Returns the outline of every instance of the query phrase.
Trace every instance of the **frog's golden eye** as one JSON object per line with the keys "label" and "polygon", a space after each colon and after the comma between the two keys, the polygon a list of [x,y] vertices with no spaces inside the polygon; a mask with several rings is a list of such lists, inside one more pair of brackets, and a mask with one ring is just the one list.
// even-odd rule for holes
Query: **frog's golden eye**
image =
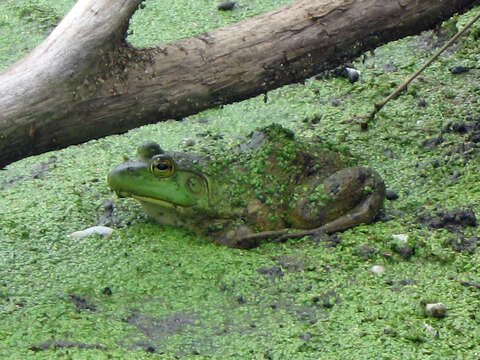
{"label": "frog's golden eye", "polygon": [[152,158],[151,167],[151,172],[157,177],[162,177],[162,178],[171,176],[173,174],[174,170],[174,164],[173,160],[169,156],[163,155],[157,155]]}

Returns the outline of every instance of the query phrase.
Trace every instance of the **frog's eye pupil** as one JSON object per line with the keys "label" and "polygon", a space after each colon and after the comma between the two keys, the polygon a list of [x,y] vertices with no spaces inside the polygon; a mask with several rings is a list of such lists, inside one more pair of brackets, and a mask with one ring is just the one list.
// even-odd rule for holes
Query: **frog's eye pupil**
{"label": "frog's eye pupil", "polygon": [[168,164],[164,163],[160,163],[156,165],[156,168],[159,170],[167,170],[169,168]]}
{"label": "frog's eye pupil", "polygon": [[164,156],[166,155],[158,155],[153,157],[151,165],[151,171],[155,176],[160,177],[168,177],[172,175],[174,171],[174,165],[173,160],[169,157]]}

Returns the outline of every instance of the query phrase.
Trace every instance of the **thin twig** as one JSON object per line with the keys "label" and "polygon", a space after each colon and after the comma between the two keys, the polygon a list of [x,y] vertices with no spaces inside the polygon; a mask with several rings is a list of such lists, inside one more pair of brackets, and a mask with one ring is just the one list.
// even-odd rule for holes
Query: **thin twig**
{"label": "thin twig", "polygon": [[385,98],[379,103],[375,103],[373,111],[369,114],[361,116],[360,119],[364,119],[360,124],[362,129],[366,130],[368,128],[368,124],[373,121],[375,116],[391,99],[395,98],[403,91],[404,91],[411,81],[412,81],[420,74],[435,60],[450,46],[468,29],[480,18],[480,12],[462,29],[459,31],[445,44],[420,68],[416,72],[405,79],[402,84],[395,89],[392,93]]}

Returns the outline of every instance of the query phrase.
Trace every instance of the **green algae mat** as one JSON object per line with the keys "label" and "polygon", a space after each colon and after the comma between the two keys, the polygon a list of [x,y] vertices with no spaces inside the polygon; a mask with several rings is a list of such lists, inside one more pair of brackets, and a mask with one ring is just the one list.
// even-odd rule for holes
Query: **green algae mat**
{"label": "green algae mat", "polygon": [[[348,120],[371,110],[373,102],[388,94],[403,78],[418,68],[449,36],[480,11],[479,7],[444,24],[442,29],[386,45],[352,65],[362,72],[359,81],[352,84],[347,80],[324,75],[270,92],[266,104],[263,97],[210,110],[180,121],[165,122],[16,162],[0,172],[0,359],[478,359],[480,352],[480,240],[480,29],[478,25],[416,80],[401,97],[386,105],[368,131],[362,131]],[[156,225],[133,199],[118,199],[105,184],[108,172],[143,143],[152,139],[169,151],[202,152],[202,148],[233,144],[256,128],[275,122],[306,138],[323,139],[349,150],[358,163],[378,170],[391,194],[376,222],[329,236],[307,237],[282,243],[267,243],[249,251],[220,247],[186,229]],[[138,46],[148,46],[216,28],[283,5],[285,1],[243,1],[231,12],[217,12],[217,2],[204,0],[178,1],[168,5],[152,0],[133,17],[128,39]],[[6,1],[0,3],[0,69],[5,69],[41,41],[75,1]],[[99,224],[106,224],[114,229],[110,237],[71,238],[68,234]],[[425,312],[425,304],[444,303],[447,313],[431,316]],[[458,73],[459,66],[469,71]]]}

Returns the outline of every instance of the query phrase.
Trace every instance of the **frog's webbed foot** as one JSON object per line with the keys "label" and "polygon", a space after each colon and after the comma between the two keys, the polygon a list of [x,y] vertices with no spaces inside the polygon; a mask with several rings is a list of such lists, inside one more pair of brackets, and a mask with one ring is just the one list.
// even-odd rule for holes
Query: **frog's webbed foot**
{"label": "frog's webbed foot", "polygon": [[215,241],[216,244],[225,246],[233,248],[248,249],[258,246],[257,242],[253,239],[248,238],[254,233],[250,228],[244,225],[241,225],[228,230],[221,234]]}

